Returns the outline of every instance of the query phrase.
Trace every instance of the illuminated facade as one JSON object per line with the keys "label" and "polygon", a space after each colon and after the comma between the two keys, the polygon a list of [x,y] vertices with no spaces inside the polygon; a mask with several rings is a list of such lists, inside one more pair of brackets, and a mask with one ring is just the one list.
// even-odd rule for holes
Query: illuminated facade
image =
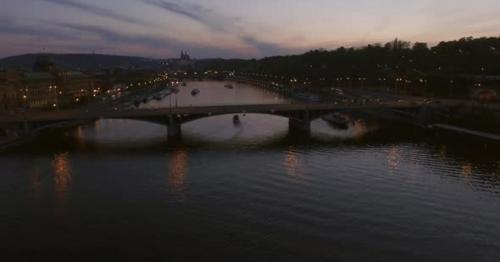
{"label": "illuminated facade", "polygon": [[57,85],[56,77],[50,73],[40,72],[24,73],[21,82],[21,87],[18,91],[21,93],[21,97],[24,102],[21,104],[28,109],[40,109],[52,107],[57,107],[58,103],[58,91],[62,89]]}
{"label": "illuminated facade", "polygon": [[92,76],[87,75],[80,72],[60,71],[52,72],[24,72],[13,70],[0,72],[0,111],[11,111],[17,109],[42,109],[66,107],[70,107],[83,101],[92,99],[101,93],[101,87],[97,86],[100,82],[95,80]]}
{"label": "illuminated facade", "polygon": [[10,70],[5,71],[0,71],[0,112],[10,110],[14,108],[19,108],[20,106],[19,92],[21,75],[18,71]]}
{"label": "illuminated facade", "polygon": [[87,75],[80,72],[64,71],[59,71],[57,74],[57,82],[61,89],[58,94],[59,94],[59,101],[60,105],[66,107],[84,100],[88,100],[100,94],[101,90],[101,86],[96,86],[97,82],[92,76]]}
{"label": "illuminated facade", "polygon": [[60,68],[50,60],[49,56],[41,56],[36,59],[31,72],[25,72],[18,70],[12,70],[0,71],[0,111],[10,111],[32,109],[56,109],[70,107],[77,105],[83,102],[91,100],[103,93],[106,82],[102,75],[91,75],[80,72],[64,70]]}

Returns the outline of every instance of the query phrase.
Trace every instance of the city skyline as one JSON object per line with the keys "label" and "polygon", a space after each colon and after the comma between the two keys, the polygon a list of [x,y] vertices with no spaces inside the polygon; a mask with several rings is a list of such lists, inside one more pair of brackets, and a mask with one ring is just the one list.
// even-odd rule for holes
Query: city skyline
{"label": "city skyline", "polygon": [[212,0],[203,2],[170,0],[112,0],[104,1],[90,0],[86,1],[70,0],[5,0],[0,15],[0,34],[4,40],[0,43],[0,57],[39,52],[60,53],[99,53],[141,56],[157,58],[174,57],[182,50],[187,50],[193,57],[200,58],[220,57],[225,58],[258,58],[266,56],[299,53],[312,49],[322,48],[331,49],[341,46],[357,46],[373,43],[384,43],[396,37],[409,41],[422,41],[431,43],[471,36],[497,36],[500,25],[500,2],[489,0],[473,3],[469,1],[433,1],[429,0],[414,2],[384,0],[328,1],[324,0],[308,1],[244,1]]}

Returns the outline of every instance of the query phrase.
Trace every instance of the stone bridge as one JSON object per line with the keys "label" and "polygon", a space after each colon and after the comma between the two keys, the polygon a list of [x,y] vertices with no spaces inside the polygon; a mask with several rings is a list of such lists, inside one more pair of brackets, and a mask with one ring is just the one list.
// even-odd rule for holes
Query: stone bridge
{"label": "stone bridge", "polygon": [[412,114],[418,111],[422,105],[415,103],[360,104],[341,104],[295,103],[290,104],[266,104],[244,105],[196,106],[153,109],[102,110],[73,110],[42,112],[29,112],[14,114],[8,114],[0,115],[0,127],[22,130],[26,133],[41,127],[57,123],[71,121],[93,121],[101,119],[127,119],[145,121],[165,125],[168,127],[168,136],[172,138],[181,134],[181,124],[191,121],[207,117],[219,115],[252,113],[276,115],[288,118],[291,131],[309,132],[311,121],[328,113],[349,110],[378,110],[383,109],[400,110],[404,110]]}

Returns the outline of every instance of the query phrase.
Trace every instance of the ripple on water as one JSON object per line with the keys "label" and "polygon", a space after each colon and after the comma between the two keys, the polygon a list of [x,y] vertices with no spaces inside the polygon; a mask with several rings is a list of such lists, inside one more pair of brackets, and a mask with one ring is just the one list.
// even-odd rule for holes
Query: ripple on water
{"label": "ripple on water", "polygon": [[[500,165],[496,156],[474,158],[456,148],[440,146],[442,142],[402,131],[397,140],[382,132],[381,137],[366,136],[364,125],[359,125],[361,131],[335,130],[320,120],[313,122],[312,129],[314,139],[303,142],[288,135],[288,123],[285,118],[250,114],[242,118],[242,126],[233,126],[231,116],[218,116],[187,123],[184,127],[184,142],[174,145],[165,143],[166,128],[147,123],[115,120],[98,121],[94,126],[84,126],[75,130],[76,142],[84,146],[93,143],[115,147],[131,143],[146,143],[144,150],[95,150],[91,147],[84,150],[80,147],[66,151],[53,146],[67,141],[58,137],[51,137],[48,152],[0,155],[0,188],[8,197],[0,198],[2,219],[0,229],[9,239],[3,243],[5,251],[48,250],[49,261],[54,246],[59,246],[63,252],[100,250],[107,240],[140,256],[147,254],[170,256],[189,259],[189,254],[195,253],[207,260],[226,260],[266,260],[289,261],[324,260],[369,261],[376,257],[382,261],[471,260],[496,261],[499,255],[500,213],[499,175]],[[95,235],[104,236],[102,242],[95,243]],[[148,145],[158,143],[159,147],[152,151]],[[237,92],[220,86],[222,92]]]}

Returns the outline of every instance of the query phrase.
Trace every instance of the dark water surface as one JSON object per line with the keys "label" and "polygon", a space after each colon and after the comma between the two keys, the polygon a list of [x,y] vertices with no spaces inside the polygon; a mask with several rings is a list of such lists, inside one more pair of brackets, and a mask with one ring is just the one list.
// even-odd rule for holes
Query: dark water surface
{"label": "dark water surface", "polygon": [[[230,116],[211,117],[183,125],[183,141],[167,142],[165,127],[143,122],[119,120],[105,120],[73,129],[49,133],[29,144],[0,155],[0,257],[1,261],[500,261],[500,154],[498,149],[447,137],[437,137],[422,131],[383,124],[365,119],[346,131],[335,130],[320,120],[314,122],[311,138],[288,135],[288,121],[280,117],[250,114],[242,117],[242,125],[234,126]],[[255,103],[260,101],[266,103],[289,102],[284,99],[249,86],[241,85],[232,90],[224,88],[221,82],[188,83],[178,96],[178,105]],[[152,103],[148,107],[169,106],[170,98]],[[190,97],[190,89],[200,87],[200,96]]]}

